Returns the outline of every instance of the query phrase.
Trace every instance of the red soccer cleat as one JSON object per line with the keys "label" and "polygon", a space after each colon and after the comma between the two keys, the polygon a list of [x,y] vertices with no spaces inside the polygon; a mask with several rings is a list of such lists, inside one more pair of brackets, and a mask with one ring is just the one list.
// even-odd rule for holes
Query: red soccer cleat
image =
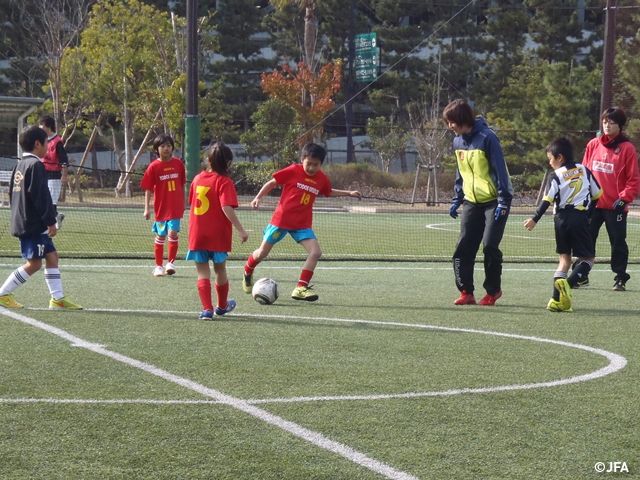
{"label": "red soccer cleat", "polygon": [[481,300],[479,303],[479,305],[487,306],[491,306],[495,305],[496,301],[502,296],[502,291],[498,291],[495,295],[491,295],[487,293]]}
{"label": "red soccer cleat", "polygon": [[467,294],[467,292],[466,291],[462,291],[460,297],[454,301],[454,305],[474,305],[476,304],[476,300],[473,294]]}

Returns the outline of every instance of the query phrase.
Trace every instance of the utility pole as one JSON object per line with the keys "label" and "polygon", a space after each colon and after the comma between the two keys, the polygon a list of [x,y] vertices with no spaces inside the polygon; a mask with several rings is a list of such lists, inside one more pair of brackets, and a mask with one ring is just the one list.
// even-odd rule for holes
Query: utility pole
{"label": "utility pole", "polygon": [[355,94],[355,77],[354,79],[355,70],[354,66],[355,60],[355,0],[350,0],[350,17],[349,40],[349,75],[347,89],[346,114],[345,114],[347,134],[347,155],[346,159],[347,163],[351,163],[355,162],[353,140],[353,123],[354,119],[353,108],[353,98]]}
{"label": "utility pole", "polygon": [[191,182],[196,174],[200,172],[200,118],[198,112],[198,7],[197,0],[187,0],[187,42],[186,75],[186,105],[185,128],[185,160],[187,177],[187,181]]}
{"label": "utility pole", "polygon": [[613,103],[613,89],[612,85],[613,81],[615,52],[616,13],[617,9],[617,0],[607,0],[606,13],[605,33],[603,53],[603,66],[600,113],[606,109],[611,107]]}

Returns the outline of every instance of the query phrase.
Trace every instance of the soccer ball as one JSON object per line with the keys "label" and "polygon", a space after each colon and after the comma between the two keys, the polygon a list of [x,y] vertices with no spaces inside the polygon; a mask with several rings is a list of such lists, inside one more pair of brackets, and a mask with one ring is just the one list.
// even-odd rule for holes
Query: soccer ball
{"label": "soccer ball", "polygon": [[255,282],[252,291],[252,295],[255,301],[263,305],[269,305],[274,303],[279,298],[279,290],[277,282],[275,280],[268,278],[261,278]]}

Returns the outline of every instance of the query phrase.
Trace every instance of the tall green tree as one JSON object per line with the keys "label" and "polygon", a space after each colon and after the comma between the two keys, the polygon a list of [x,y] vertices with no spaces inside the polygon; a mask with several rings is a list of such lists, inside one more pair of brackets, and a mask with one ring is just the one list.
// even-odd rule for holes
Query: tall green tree
{"label": "tall green tree", "polygon": [[[219,43],[219,54],[225,58],[209,65],[209,75],[205,74],[205,78],[209,77],[215,80],[223,80],[222,91],[228,111],[228,115],[233,119],[235,124],[240,123],[244,132],[249,129],[251,116],[259,104],[267,99],[260,85],[262,72],[276,68],[276,59],[268,59],[261,55],[262,49],[267,43],[264,38],[257,38],[257,34],[261,29],[261,24],[264,14],[256,8],[254,0],[221,0],[218,4],[218,9],[214,17]],[[237,141],[237,135],[229,132],[225,141]]]}

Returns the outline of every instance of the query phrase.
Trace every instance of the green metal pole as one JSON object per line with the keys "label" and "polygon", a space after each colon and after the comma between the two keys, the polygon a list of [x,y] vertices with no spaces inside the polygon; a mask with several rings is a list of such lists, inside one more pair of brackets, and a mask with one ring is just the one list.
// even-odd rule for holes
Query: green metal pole
{"label": "green metal pole", "polygon": [[190,183],[197,174],[200,173],[201,168],[200,153],[200,119],[199,115],[186,115],[185,120],[185,158],[187,181]]}

